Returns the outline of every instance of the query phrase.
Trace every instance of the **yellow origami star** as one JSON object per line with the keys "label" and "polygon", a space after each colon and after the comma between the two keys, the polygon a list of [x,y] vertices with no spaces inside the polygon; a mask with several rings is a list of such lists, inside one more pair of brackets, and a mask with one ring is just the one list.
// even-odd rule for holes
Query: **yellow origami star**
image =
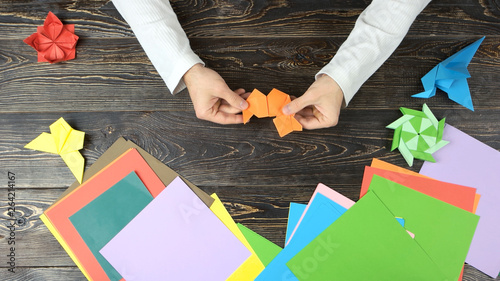
{"label": "yellow origami star", "polygon": [[83,149],[84,136],[85,132],[74,130],[62,117],[50,125],[50,133],[43,133],[25,146],[25,148],[56,154],[59,154],[75,176],[79,183],[81,183],[83,178],[84,164],[84,159],[78,150]]}

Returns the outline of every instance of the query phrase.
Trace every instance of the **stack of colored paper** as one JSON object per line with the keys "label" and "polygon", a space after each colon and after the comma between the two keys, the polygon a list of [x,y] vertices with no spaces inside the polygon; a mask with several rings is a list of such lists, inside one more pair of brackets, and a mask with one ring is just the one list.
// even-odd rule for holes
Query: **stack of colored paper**
{"label": "stack of colored paper", "polygon": [[215,194],[210,196],[192,184],[182,179],[173,171],[130,141],[119,139],[86,171],[83,184],[73,184],[58,201],[45,211],[41,218],[81,270],[88,280],[252,280],[263,270],[265,265],[282,249],[244,226],[236,224]]}
{"label": "stack of colored paper", "polygon": [[473,213],[479,198],[475,188],[438,181],[386,163],[375,159],[371,167],[366,167],[359,201],[355,203],[347,198],[320,183],[307,205],[292,203],[290,208],[285,247],[255,280],[331,280],[394,280],[460,280],[465,259],[477,225],[479,217]]}
{"label": "stack of colored paper", "polygon": [[462,280],[464,261],[495,278],[500,270],[500,240],[496,238],[500,225],[497,215],[500,211],[500,153],[447,124],[444,129],[444,136],[450,143],[435,154],[436,163],[425,162],[419,174],[376,159],[364,171],[359,201],[355,202],[322,184],[318,185],[307,205],[290,203],[285,245],[282,249],[244,226],[234,222],[217,195],[208,195],[131,142],[120,139],[111,147],[85,172],[83,185],[76,183],[40,217],[89,280]]}
{"label": "stack of colored paper", "polygon": [[462,280],[464,261],[495,278],[500,272],[500,240],[496,237],[500,228],[500,220],[497,215],[500,211],[500,152],[449,125],[445,125],[443,137],[451,143],[435,154],[436,163],[425,162],[419,174],[376,159],[365,169],[358,203],[354,202],[322,184],[319,185],[307,205],[295,203],[290,204],[285,246],[255,280]]}

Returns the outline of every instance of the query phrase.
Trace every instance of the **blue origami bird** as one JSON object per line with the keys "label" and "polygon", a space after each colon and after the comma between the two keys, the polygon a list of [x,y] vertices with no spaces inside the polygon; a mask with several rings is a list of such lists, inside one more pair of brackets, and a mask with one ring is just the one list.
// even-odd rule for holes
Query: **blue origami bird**
{"label": "blue origami bird", "polygon": [[469,63],[485,37],[482,38],[456,53],[436,66],[424,76],[421,79],[425,91],[414,95],[411,97],[422,98],[429,98],[435,95],[437,87],[447,93],[449,98],[454,101],[473,111],[474,111],[469,87],[466,79],[471,77],[467,69]]}

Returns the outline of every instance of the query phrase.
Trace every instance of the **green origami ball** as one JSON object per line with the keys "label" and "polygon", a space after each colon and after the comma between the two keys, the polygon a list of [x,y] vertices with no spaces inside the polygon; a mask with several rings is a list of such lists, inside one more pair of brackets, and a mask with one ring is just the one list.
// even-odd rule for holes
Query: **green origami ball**
{"label": "green origami ball", "polygon": [[432,156],[432,154],[450,142],[442,140],[443,131],[445,123],[445,119],[438,121],[425,103],[421,112],[403,107],[399,108],[404,115],[386,127],[395,130],[393,140],[391,151],[398,148],[408,164],[412,167],[414,158],[434,162],[436,161]]}

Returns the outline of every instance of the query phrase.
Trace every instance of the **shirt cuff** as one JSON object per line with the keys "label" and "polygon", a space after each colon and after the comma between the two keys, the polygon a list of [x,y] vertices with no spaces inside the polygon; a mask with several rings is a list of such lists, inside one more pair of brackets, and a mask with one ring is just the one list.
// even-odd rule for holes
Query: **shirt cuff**
{"label": "shirt cuff", "polygon": [[159,70],[159,74],[162,78],[170,91],[174,95],[180,92],[186,88],[186,85],[183,78],[184,74],[192,67],[196,64],[200,64],[205,65],[203,61],[193,52],[191,50],[191,54],[186,54],[183,58],[179,60],[173,68],[176,70],[172,71],[168,71],[167,73],[161,73]]}
{"label": "shirt cuff", "polygon": [[345,106],[347,106],[359,88],[353,91],[353,86],[350,82],[350,78],[345,72],[339,71],[340,68],[335,66],[331,63],[329,63],[318,72],[315,76],[316,81],[322,74],[327,75],[334,80],[339,86],[343,93]]}

